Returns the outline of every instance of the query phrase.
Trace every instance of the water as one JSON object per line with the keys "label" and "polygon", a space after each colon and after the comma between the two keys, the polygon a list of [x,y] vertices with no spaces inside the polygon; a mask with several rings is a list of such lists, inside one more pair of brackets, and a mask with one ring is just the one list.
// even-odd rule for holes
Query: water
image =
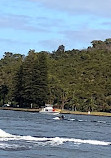
{"label": "water", "polygon": [[26,112],[10,111],[1,110],[0,113],[0,158],[21,158],[19,157],[28,158],[70,158],[110,158],[111,156],[111,117],[105,117],[78,115],[65,115],[65,120],[58,120],[56,116],[52,115],[43,114]]}

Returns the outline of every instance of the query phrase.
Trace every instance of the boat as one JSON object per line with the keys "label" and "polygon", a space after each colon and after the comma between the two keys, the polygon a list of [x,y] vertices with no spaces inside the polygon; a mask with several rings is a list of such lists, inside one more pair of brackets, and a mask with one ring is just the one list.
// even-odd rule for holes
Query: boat
{"label": "boat", "polygon": [[38,112],[45,114],[50,114],[57,115],[61,112],[56,109],[52,107],[54,106],[50,104],[46,104],[44,108],[43,108]]}

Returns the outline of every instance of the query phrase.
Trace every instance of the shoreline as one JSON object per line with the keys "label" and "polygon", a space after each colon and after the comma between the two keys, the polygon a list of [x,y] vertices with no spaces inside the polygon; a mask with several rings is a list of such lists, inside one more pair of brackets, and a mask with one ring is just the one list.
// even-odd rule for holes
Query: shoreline
{"label": "shoreline", "polygon": [[87,112],[73,111],[63,110],[62,109],[60,113],[63,114],[68,114],[81,115],[95,116],[102,116],[107,117],[111,117],[111,113],[103,112],[90,112],[90,114]]}
{"label": "shoreline", "polygon": [[8,110],[17,111],[30,112],[39,112],[41,110],[39,109],[35,109],[31,108],[33,109],[23,108],[18,108],[6,107],[0,107],[0,110]]}
{"label": "shoreline", "polygon": [[[60,114],[67,114],[82,115],[97,116],[102,116],[111,117],[111,113],[103,112],[90,112],[90,114],[88,114],[88,112],[73,111],[65,110],[57,110],[60,111]],[[16,111],[31,112],[38,112],[42,109],[35,109],[31,108],[33,109],[23,108],[19,108],[5,107],[0,107],[0,110],[9,110]]]}

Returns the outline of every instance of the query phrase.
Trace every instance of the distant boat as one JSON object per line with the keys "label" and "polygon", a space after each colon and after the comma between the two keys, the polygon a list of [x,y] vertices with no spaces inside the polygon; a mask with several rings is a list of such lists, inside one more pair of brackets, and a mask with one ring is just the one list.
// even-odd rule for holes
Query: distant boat
{"label": "distant boat", "polygon": [[5,104],[1,107],[10,107],[10,105],[9,104]]}
{"label": "distant boat", "polygon": [[43,108],[38,112],[45,114],[51,114],[56,115],[60,113],[60,112],[52,107],[54,106],[50,104],[46,104],[44,108]]}

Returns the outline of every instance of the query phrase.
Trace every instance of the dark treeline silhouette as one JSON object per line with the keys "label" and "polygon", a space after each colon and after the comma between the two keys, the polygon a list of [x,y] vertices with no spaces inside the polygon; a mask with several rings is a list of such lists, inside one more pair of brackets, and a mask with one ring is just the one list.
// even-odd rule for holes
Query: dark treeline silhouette
{"label": "dark treeline silhouette", "polygon": [[26,56],[20,54],[16,54],[9,52],[5,52],[3,57],[0,61],[0,105],[7,103],[11,104],[11,106],[16,107],[16,106],[30,108],[31,106],[34,108],[38,108],[45,105],[46,103],[55,105],[57,107],[64,109],[83,111],[100,111],[111,112],[111,39],[107,39],[104,41],[100,41],[95,40],[91,42],[92,46],[84,50],[78,50],[76,49],[65,51],[65,46],[60,45],[57,50],[52,52],[53,53],[43,51],[41,52],[35,52],[35,50],[29,50],[28,55]]}

